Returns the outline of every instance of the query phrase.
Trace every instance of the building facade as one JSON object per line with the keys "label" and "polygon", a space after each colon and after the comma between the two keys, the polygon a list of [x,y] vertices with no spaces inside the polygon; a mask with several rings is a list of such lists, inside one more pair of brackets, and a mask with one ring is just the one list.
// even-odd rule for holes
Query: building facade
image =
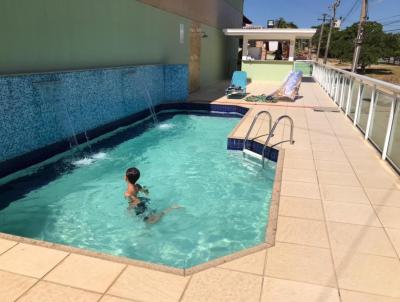
{"label": "building facade", "polygon": [[234,68],[237,54],[237,38],[223,36],[222,28],[241,27],[243,0],[125,0],[18,0],[2,0],[0,4],[0,29],[2,40],[0,51],[0,74],[8,74],[82,69],[131,65],[164,64],[188,64],[191,91],[227,77]]}

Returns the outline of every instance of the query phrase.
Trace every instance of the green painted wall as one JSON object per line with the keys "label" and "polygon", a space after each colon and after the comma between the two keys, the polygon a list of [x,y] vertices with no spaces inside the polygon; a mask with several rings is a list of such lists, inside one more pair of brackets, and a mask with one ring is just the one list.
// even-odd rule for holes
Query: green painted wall
{"label": "green painted wall", "polygon": [[242,62],[242,70],[247,72],[248,78],[253,81],[273,81],[282,82],[293,68],[293,62],[281,61],[255,61],[253,62]]}
{"label": "green painted wall", "polygon": [[233,70],[232,69],[237,59],[236,55],[238,47],[238,39],[225,36],[221,30],[204,25],[202,25],[202,29],[208,37],[202,38],[201,53],[201,59],[200,74],[201,72],[200,85],[203,87],[208,86],[222,79],[225,79],[229,77]]}
{"label": "green painted wall", "polygon": [[[0,74],[52,71],[114,66],[167,63],[172,64],[187,64],[189,60],[189,32],[191,20],[153,7],[134,0],[0,0]],[[222,30],[211,26],[201,25],[208,37],[202,39],[201,64],[201,86],[206,86],[229,76],[234,65],[238,45],[237,39],[224,36]],[[185,32],[184,43],[180,44],[179,37],[180,24],[184,24]],[[237,6],[242,6],[242,0],[229,0]]]}
{"label": "green painted wall", "polygon": [[[0,55],[0,73],[10,73],[32,71],[43,71],[137,64],[172,63],[187,63],[189,55],[188,40],[188,30],[190,26],[190,21],[182,17],[168,13],[133,0],[2,0],[0,4],[0,26],[1,40]],[[185,44],[179,44],[179,23],[185,24]]]}
{"label": "green painted wall", "polygon": [[294,70],[297,71],[302,71],[304,77],[305,76],[312,76],[313,66],[314,65],[310,62],[295,62],[294,66]]}

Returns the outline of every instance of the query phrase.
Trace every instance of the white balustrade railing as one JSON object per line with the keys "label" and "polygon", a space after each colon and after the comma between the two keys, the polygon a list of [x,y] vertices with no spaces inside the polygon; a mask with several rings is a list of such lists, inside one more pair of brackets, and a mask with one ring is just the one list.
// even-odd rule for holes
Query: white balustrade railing
{"label": "white balustrade railing", "polygon": [[388,160],[399,173],[400,170],[400,86],[329,66],[314,62],[313,65],[313,77],[341,109],[364,134],[366,140],[368,140],[381,152],[383,160]]}

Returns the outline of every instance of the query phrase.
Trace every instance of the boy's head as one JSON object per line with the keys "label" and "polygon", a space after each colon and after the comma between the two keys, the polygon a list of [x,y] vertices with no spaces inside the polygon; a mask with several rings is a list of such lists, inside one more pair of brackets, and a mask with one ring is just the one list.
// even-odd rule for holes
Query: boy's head
{"label": "boy's head", "polygon": [[128,169],[127,169],[125,178],[129,183],[133,184],[137,183],[136,182],[140,177],[140,172],[137,168],[133,167]]}

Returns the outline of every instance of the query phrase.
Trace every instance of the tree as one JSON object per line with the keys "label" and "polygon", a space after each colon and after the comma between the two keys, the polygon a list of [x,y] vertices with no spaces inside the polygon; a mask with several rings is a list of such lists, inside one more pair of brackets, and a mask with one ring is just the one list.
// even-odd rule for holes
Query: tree
{"label": "tree", "polygon": [[[367,66],[378,63],[379,59],[385,56],[385,34],[383,31],[383,27],[380,23],[374,22],[366,22],[364,26],[364,38],[358,63],[361,68],[362,73],[364,73]],[[339,58],[345,61],[351,62],[353,58],[354,46],[355,48],[354,42],[357,36],[358,24],[354,23],[353,25],[340,32],[340,36],[334,47],[336,52],[335,55]]]}
{"label": "tree", "polygon": [[400,55],[400,35],[399,33],[395,34],[391,33],[387,33],[384,37],[384,57],[399,57]]}
{"label": "tree", "polygon": [[[329,23],[325,23],[324,30],[321,42],[320,55],[322,55],[322,57],[325,52],[326,46],[329,30]],[[321,30],[322,24],[320,25],[312,27],[318,30],[317,31],[314,35],[312,39],[312,44],[316,46],[318,45],[319,39],[321,32]],[[338,33],[340,31],[336,28],[333,28],[332,31],[331,42],[331,46],[338,37]],[[335,57],[332,53],[332,47],[330,47],[330,50],[328,54],[328,57]]]}
{"label": "tree", "polygon": [[[364,40],[362,45],[359,63],[362,72],[364,73],[367,66],[378,63],[378,60],[383,57],[400,55],[400,34],[387,34],[383,32],[383,28],[381,24],[376,22],[366,22],[364,26]],[[352,62],[355,45],[355,40],[357,36],[358,23],[354,23],[354,24],[341,31],[337,29],[333,29],[332,34],[332,40],[328,56],[331,58],[336,58],[342,61],[348,62]],[[322,37],[321,50],[322,54],[325,50],[327,35],[327,30]],[[315,46],[318,42],[321,26],[317,26],[317,32],[312,39]]]}
{"label": "tree", "polygon": [[288,22],[282,17],[278,18],[280,19],[275,20],[275,26],[278,28],[298,28],[298,26],[292,22]]}

